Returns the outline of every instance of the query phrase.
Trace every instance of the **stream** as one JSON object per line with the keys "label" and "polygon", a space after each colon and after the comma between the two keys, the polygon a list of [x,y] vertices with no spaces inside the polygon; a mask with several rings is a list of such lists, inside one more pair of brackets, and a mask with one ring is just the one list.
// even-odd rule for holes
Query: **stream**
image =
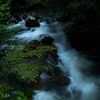
{"label": "stream", "polygon": [[[57,45],[57,53],[59,57],[58,59],[58,63],[57,67],[59,67],[62,71],[64,76],[66,76],[70,78],[70,84],[67,86],[58,86],[46,91],[45,90],[39,91],[41,90],[35,90],[36,94],[37,95],[33,96],[33,100],[100,100],[100,95],[99,84],[100,86],[99,78],[92,74],[90,70],[90,69],[96,64],[91,61],[87,59],[87,55],[83,54],[82,53],[77,51],[73,48],[70,45],[68,41],[66,36],[62,30],[63,27],[64,29],[64,26],[73,25],[73,23],[71,22],[67,22],[66,24],[60,23],[56,21],[52,21],[56,18],[51,19],[53,18],[49,17],[49,25],[45,20],[38,23],[40,23],[40,27],[30,27],[29,30],[25,30],[28,28],[25,25],[25,20],[20,21],[18,24],[13,25],[13,27],[17,27],[18,26],[23,25],[23,27],[24,31],[19,32],[14,36],[17,37],[17,41],[30,42],[31,40],[35,40],[35,39],[40,41],[44,36],[50,36],[54,38],[54,42],[53,43],[56,47]],[[42,74],[44,75],[41,75],[41,79],[44,80],[46,79],[46,74]],[[30,18],[36,19],[35,18],[29,15],[29,19]],[[44,20],[46,18],[45,16]],[[35,29],[34,30],[34,31],[31,30]],[[9,28],[11,28],[10,26]],[[68,75],[70,76],[67,76]]]}

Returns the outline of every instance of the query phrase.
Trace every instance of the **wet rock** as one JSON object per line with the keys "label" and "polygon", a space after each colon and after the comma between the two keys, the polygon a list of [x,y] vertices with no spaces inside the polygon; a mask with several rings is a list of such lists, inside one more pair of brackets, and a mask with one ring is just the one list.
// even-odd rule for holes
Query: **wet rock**
{"label": "wet rock", "polygon": [[30,50],[34,50],[35,49],[39,46],[43,46],[44,44],[37,40],[33,40],[29,42],[29,46]]}
{"label": "wet rock", "polygon": [[62,72],[60,68],[58,67],[54,67],[51,69],[47,70],[43,70],[42,75],[41,73],[40,83],[40,87],[45,90],[48,90],[57,86],[66,86],[70,83],[70,79],[67,77],[63,75],[62,76]]}
{"label": "wet rock", "polygon": [[35,20],[37,21],[41,18],[39,16],[35,16]]}
{"label": "wet rock", "polygon": [[45,20],[41,17],[39,20],[39,22],[43,22]]}
{"label": "wet rock", "polygon": [[27,28],[27,30],[30,30],[30,28]]}
{"label": "wet rock", "polygon": [[36,20],[28,18],[28,19],[25,24],[26,26],[31,27],[39,27],[40,25]]}
{"label": "wet rock", "polygon": [[42,57],[41,57],[39,61],[43,64],[50,65],[54,66],[58,64],[58,56],[56,52],[55,51],[51,51],[51,52],[48,51],[44,53]]}
{"label": "wet rock", "polygon": [[32,17],[35,17],[35,20],[41,22],[43,22],[44,19],[43,18],[40,14],[36,14],[36,15]]}
{"label": "wet rock", "polygon": [[17,23],[22,20],[21,17],[21,15],[17,14],[18,15],[13,16],[9,22],[10,23]]}
{"label": "wet rock", "polygon": [[12,18],[10,22],[8,23],[18,23],[18,19],[17,21],[16,18]]}
{"label": "wet rock", "polygon": [[32,32],[36,30],[34,29],[33,29]]}
{"label": "wet rock", "polygon": [[19,21],[23,20],[21,19],[21,15],[19,14],[14,16],[16,17],[15,18]]}
{"label": "wet rock", "polygon": [[28,16],[27,14],[23,14],[22,18],[25,20],[29,17]]}
{"label": "wet rock", "polygon": [[46,36],[40,41],[46,45],[50,45],[54,40],[51,36],[47,36],[46,38]]}

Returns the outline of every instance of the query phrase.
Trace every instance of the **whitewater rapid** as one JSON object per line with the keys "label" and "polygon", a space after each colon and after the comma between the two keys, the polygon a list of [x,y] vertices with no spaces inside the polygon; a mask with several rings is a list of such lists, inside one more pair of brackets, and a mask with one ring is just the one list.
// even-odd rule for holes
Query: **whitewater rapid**
{"label": "whitewater rapid", "polygon": [[[81,52],[77,52],[74,48],[71,47],[68,41],[66,36],[65,35],[62,30],[63,26],[62,26],[63,24],[56,22],[52,22],[51,24],[47,24],[44,20],[44,22],[40,22],[40,27],[38,27],[30,28],[30,30],[22,31],[15,35],[18,39],[16,40],[20,41],[19,40],[24,42],[28,42],[35,39],[40,41],[44,36],[50,36],[54,38],[54,40],[53,44],[57,46],[57,53],[59,56],[58,64],[57,67],[58,67],[62,70],[64,75],[66,76],[69,75],[70,80],[70,84],[67,86],[62,87],[59,91],[52,89],[48,91],[42,91],[38,90],[34,92],[37,92],[36,95],[33,96],[33,100],[100,100],[99,89],[99,84],[98,78],[91,74],[89,70],[93,65],[94,67],[94,63],[87,59],[86,55],[82,54]],[[23,20],[16,25],[13,26],[15,27],[21,25],[25,25],[25,21],[26,20]],[[46,75],[44,75],[44,77],[42,75],[42,79],[44,79],[45,76],[46,78]],[[70,24],[74,24],[72,23],[70,22]],[[36,29],[33,31],[31,30]],[[68,24],[69,23],[65,24],[68,25]],[[25,26],[23,27],[26,28]]]}

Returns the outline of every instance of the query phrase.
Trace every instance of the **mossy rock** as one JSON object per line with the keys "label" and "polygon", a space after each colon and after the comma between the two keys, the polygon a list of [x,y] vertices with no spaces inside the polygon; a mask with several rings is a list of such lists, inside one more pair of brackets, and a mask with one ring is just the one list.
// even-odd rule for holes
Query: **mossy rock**
{"label": "mossy rock", "polygon": [[34,50],[38,47],[40,46],[44,46],[44,44],[37,40],[33,40],[28,43],[29,44],[29,48],[30,50]]}
{"label": "mossy rock", "polygon": [[8,60],[2,63],[6,66],[2,69],[3,72],[12,74],[13,75],[15,74],[14,78],[15,77],[17,77],[12,79],[15,79],[15,81],[22,83],[30,84],[37,83],[37,82],[39,78],[39,71],[45,68],[47,69],[51,67],[52,66],[46,65],[44,65],[40,63],[34,63],[32,64],[23,62],[24,59],[27,58],[33,58],[35,56],[41,57],[46,51],[50,51],[49,52],[53,50],[55,50],[57,49],[53,46],[38,46],[40,47],[36,47],[38,48],[34,50],[28,50],[29,48],[28,49],[27,47],[27,52],[23,52],[23,50],[17,51],[12,50],[12,53],[9,53],[7,57],[6,57],[7,59]]}

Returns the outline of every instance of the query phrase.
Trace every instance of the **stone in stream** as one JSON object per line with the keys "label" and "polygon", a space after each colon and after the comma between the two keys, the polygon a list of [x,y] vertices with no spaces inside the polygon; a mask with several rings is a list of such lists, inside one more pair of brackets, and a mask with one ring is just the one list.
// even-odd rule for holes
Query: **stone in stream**
{"label": "stone in stream", "polygon": [[32,32],[36,30],[34,29],[33,29]]}
{"label": "stone in stream", "polygon": [[46,38],[46,36],[40,41],[46,45],[50,45],[54,40],[51,36],[47,36]]}
{"label": "stone in stream", "polygon": [[25,21],[28,17],[28,16],[25,12],[25,15],[24,13],[22,17]]}
{"label": "stone in stream", "polygon": [[23,20],[21,19],[21,15],[19,14],[17,14],[11,18],[9,22],[10,23],[19,23],[19,21]]}
{"label": "stone in stream", "polygon": [[32,27],[39,27],[40,25],[37,20],[32,19],[28,18],[25,24],[25,26]]}

